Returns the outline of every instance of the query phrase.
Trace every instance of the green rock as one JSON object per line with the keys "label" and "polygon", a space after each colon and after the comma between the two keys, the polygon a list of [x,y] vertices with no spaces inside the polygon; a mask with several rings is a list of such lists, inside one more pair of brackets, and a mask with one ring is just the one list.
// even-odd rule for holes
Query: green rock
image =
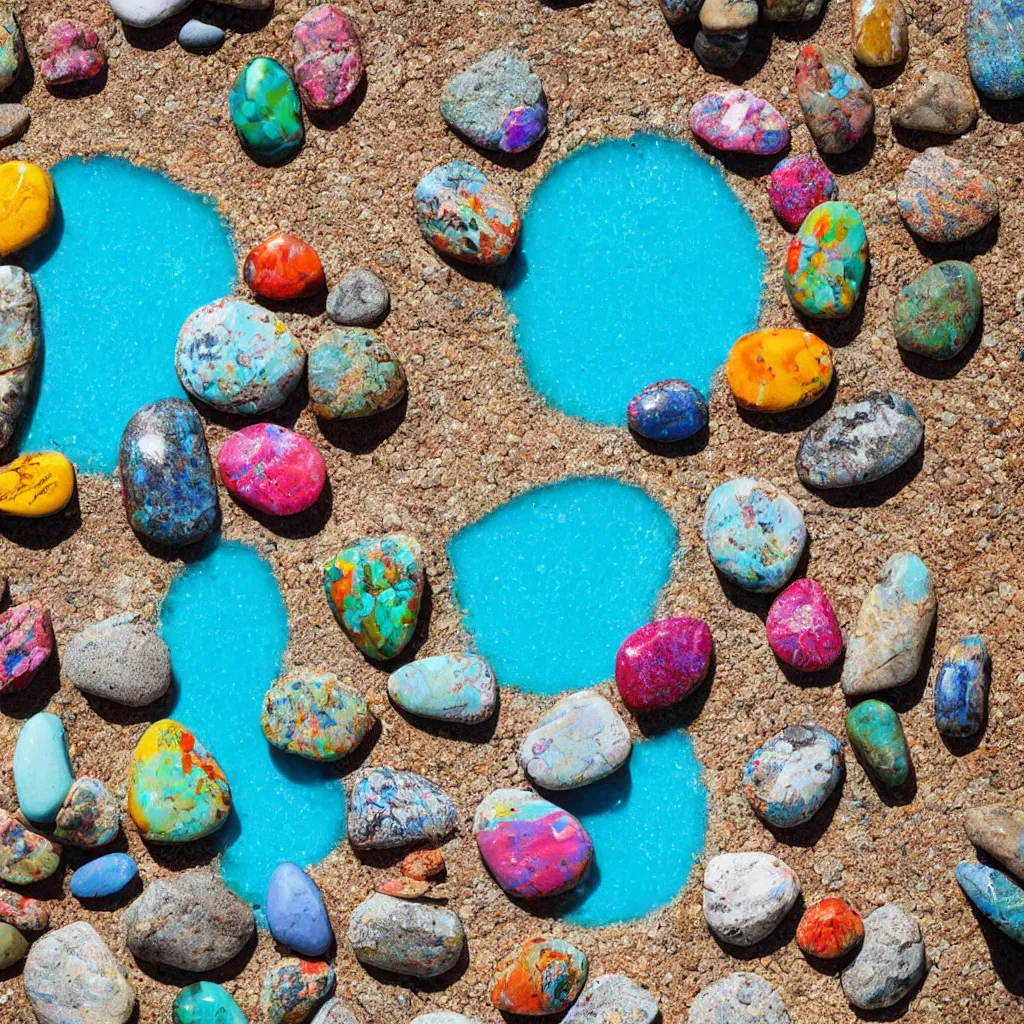
{"label": "green rock", "polygon": [[248,63],[238,75],[230,92],[230,109],[233,122],[243,144],[251,154],[270,163],[282,163],[302,146],[304,135],[300,99],[296,88],[286,69],[276,61],[266,57],[257,57]]}
{"label": "green rock", "polygon": [[172,1024],[247,1024],[246,1018],[236,1002],[226,990],[219,985],[208,981],[200,981],[180,990],[172,1006]]}
{"label": "green rock", "polygon": [[8,923],[0,922],[0,970],[5,969],[16,963],[24,957],[28,950],[28,943],[18,930]]}
{"label": "green rock", "polygon": [[979,281],[972,267],[962,261],[946,261],[929,268],[902,291],[894,310],[894,331],[898,345],[906,351],[941,360],[949,359],[957,355],[974,333],[981,312],[982,300]]}
{"label": "green rock", "polygon": [[910,761],[909,752],[900,719],[890,706],[879,700],[868,700],[849,709],[846,726],[848,737],[857,755],[869,771],[878,781],[891,788],[896,788],[903,784],[909,775]]}

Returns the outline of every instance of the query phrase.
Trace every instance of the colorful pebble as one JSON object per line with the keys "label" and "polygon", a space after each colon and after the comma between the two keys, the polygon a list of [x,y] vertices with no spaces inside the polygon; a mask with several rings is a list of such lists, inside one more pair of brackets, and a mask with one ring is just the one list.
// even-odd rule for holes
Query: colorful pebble
{"label": "colorful pebble", "polygon": [[120,813],[117,801],[104,784],[98,779],[83,776],[75,780],[69,789],[55,820],[54,837],[63,843],[84,848],[94,848],[111,842],[117,836],[120,826]]}
{"label": "colorful pebble", "polygon": [[846,725],[848,738],[855,751],[873,777],[888,788],[898,788],[908,779],[910,770],[910,756],[901,721],[895,711],[887,704],[878,700],[870,699],[854,706],[848,713]]}
{"label": "colorful pebble", "polygon": [[726,363],[727,382],[737,403],[741,408],[768,413],[781,413],[801,408],[815,401],[826,392],[832,381],[833,371],[831,351],[826,343],[810,332],[793,329],[758,330],[743,336],[733,345]]}
{"label": "colorful pebble", "polygon": [[21,812],[29,822],[53,823],[74,781],[64,725],[60,718],[48,712],[41,712],[32,716],[21,726],[14,749],[12,766],[16,792]]}
{"label": "colorful pebble", "polygon": [[965,26],[967,58],[971,76],[978,91],[989,98],[1006,101],[1024,97],[1024,9],[1017,0],[969,0]]}
{"label": "colorful pebble", "polygon": [[860,63],[870,67],[887,67],[899,65],[905,61],[908,53],[908,18],[901,0],[852,0],[852,30],[854,55]]}
{"label": "colorful pebble", "polygon": [[180,990],[174,1000],[171,1010],[171,1024],[247,1024],[247,1020],[239,1006],[228,992],[218,984],[207,981],[199,981]]}
{"label": "colorful pebble", "polygon": [[688,1024],[791,1024],[791,1019],[778,990],[758,975],[747,972],[733,972],[702,989],[694,999],[689,1011]]}
{"label": "colorful pebble", "polygon": [[306,12],[296,23],[293,33],[293,53],[295,60],[295,77],[303,104],[310,110],[330,110],[338,108],[349,99],[363,78],[364,66],[360,37],[355,22],[338,7],[332,4],[322,4]]}
{"label": "colorful pebble", "polygon": [[652,1024],[658,1015],[658,1005],[656,997],[645,988],[622,974],[604,974],[590,979],[579,998],[562,1020],[562,1024]]}
{"label": "colorful pebble", "polygon": [[1019,878],[1024,879],[1024,810],[998,806],[969,807],[965,819],[965,830],[970,842],[992,856]]}
{"label": "colorful pebble", "polygon": [[775,154],[785,149],[790,143],[790,130],[788,122],[770,103],[744,89],[732,89],[707,94],[693,105],[689,114],[689,124],[695,135],[713,148],[724,151],[763,155]]}
{"label": "colorful pebble", "polygon": [[1024,889],[1001,872],[993,868],[974,863],[963,861],[958,864],[955,871],[957,881],[976,909],[1014,942],[1024,944]]}
{"label": "colorful pebble", "polygon": [[314,962],[298,959],[285,959],[266,974],[261,988],[260,1005],[268,1024],[303,1024],[317,1006],[329,996],[335,985],[335,972],[331,966],[323,962]]}
{"label": "colorful pebble", "polygon": [[621,698],[628,709],[635,713],[664,709],[680,701],[704,681],[710,668],[713,644],[710,629],[703,620],[687,617],[679,617],[652,622],[640,627],[623,641],[616,656],[615,679]]}
{"label": "colorful pebble", "polygon": [[321,893],[314,881],[295,863],[286,861],[278,865],[271,876],[268,886],[265,909],[269,929],[275,941],[289,948],[302,957],[314,957],[323,955],[331,945],[333,933]]}
{"label": "colorful pebble", "polygon": [[416,880],[424,880],[436,877],[442,874],[446,868],[444,857],[441,851],[437,849],[424,849],[411,852],[404,857],[400,865],[400,869],[403,876]]}
{"label": "colorful pebble", "polygon": [[4,810],[0,808],[0,880],[9,884],[25,885],[44,880],[54,874],[60,862],[61,847],[45,838],[30,831]]}
{"label": "colorful pebble", "polygon": [[25,54],[24,43],[13,4],[8,4],[0,13],[0,93],[12,85],[20,70]]}
{"label": "colorful pebble", "polygon": [[22,518],[37,518],[54,514],[64,509],[70,501],[74,492],[75,482],[74,468],[68,459],[58,452],[41,452],[22,456],[5,466],[0,466],[0,513]]}
{"label": "colorful pebble", "polygon": [[56,204],[52,179],[47,171],[35,164],[21,161],[10,161],[0,165],[0,257],[6,257],[22,249],[47,232],[52,224]]}
{"label": "colorful pebble", "polygon": [[456,829],[458,817],[454,804],[441,788],[418,774],[384,767],[373,767],[360,770],[354,775],[347,810],[347,833],[350,844],[358,850],[393,849],[425,842],[440,843],[449,837]]}
{"label": "colorful pebble", "polygon": [[38,299],[31,276],[19,267],[9,265],[0,267],[0,451],[11,441],[29,397],[41,360],[42,346]]}
{"label": "colorful pebble", "polygon": [[893,1006],[914,990],[927,972],[927,959],[919,923],[896,904],[886,904],[873,911],[864,921],[865,934],[861,949],[851,964],[840,975],[842,988],[850,1003],[859,1009],[876,1010]]}
{"label": "colorful pebble", "polygon": [[960,261],[945,261],[927,269],[901,292],[894,309],[894,332],[898,345],[907,352],[942,360],[953,358],[962,350],[972,336],[980,318],[982,303],[980,284],[972,266]]}
{"label": "colorful pebble", "polygon": [[703,883],[703,912],[708,927],[717,938],[730,945],[746,947],[754,945],[772,933],[794,905],[800,893],[800,885],[796,875],[789,866],[776,857],[761,852],[724,853],[712,858],[705,869]]}
{"label": "colorful pebble", "polygon": [[62,19],[50,24],[42,43],[40,74],[47,86],[60,86],[88,81],[101,73],[106,65],[106,58],[103,47],[95,30],[77,22]]}
{"label": "colorful pebble", "polygon": [[939,669],[935,686],[935,721],[940,734],[955,738],[975,736],[984,726],[987,712],[987,703],[991,672],[991,661],[983,636],[972,635],[954,643],[947,652]]}
{"label": "colorful pebble", "polygon": [[404,368],[380,333],[371,329],[355,327],[339,327],[327,331],[318,338],[309,352],[308,368],[310,400],[314,413],[325,420],[361,418],[385,411],[397,405],[406,395],[407,383]]}
{"label": "colorful pebble", "polygon": [[0,694],[19,692],[27,687],[50,657],[55,647],[55,643],[49,610],[38,602],[31,601],[15,606],[0,614]]}
{"label": "colorful pebble", "polygon": [[388,677],[388,694],[399,707],[411,714],[430,719],[466,725],[478,724],[492,718],[497,704],[497,686],[493,672],[487,660],[475,654],[438,655],[416,660],[398,669]]}
{"label": "colorful pebble", "polygon": [[872,91],[863,78],[847,64],[836,52],[809,42],[801,48],[796,68],[796,92],[808,127],[819,150],[825,154],[837,154],[849,151],[869,136],[874,126],[875,112]]}
{"label": "colorful pebble", "polygon": [[830,602],[822,587],[816,581],[806,578],[796,580],[780,593],[771,606],[765,621],[766,633],[771,649],[782,662],[801,671],[808,672],[822,671],[836,662],[843,650],[844,642],[837,618]]}
{"label": "colorful pebble", "polygon": [[538,936],[526,940],[519,949],[498,963],[491,986],[490,1001],[501,1012],[532,1016],[560,1013],[575,1001],[582,990],[587,978],[588,962],[584,953],[571,943],[554,937]]}
{"label": "colorful pebble", "polygon": [[138,874],[137,864],[132,857],[122,853],[111,853],[84,864],[73,873],[70,885],[71,894],[79,899],[107,898],[121,892]]}
{"label": "colorful pebble", "polygon": [[230,93],[230,109],[232,120],[243,146],[252,156],[271,164],[283,163],[301,148],[304,137],[304,131],[299,95],[286,69],[279,62],[267,57],[256,57],[244,66],[237,76]]}
{"label": "colorful pebble", "polygon": [[768,193],[771,206],[778,219],[791,231],[797,231],[812,209],[823,203],[838,200],[840,190],[831,171],[820,159],[806,153],[783,159],[771,172]]}
{"label": "colorful pebble", "polygon": [[278,231],[251,250],[246,259],[243,274],[245,282],[257,296],[274,301],[294,300],[317,294],[325,288],[325,277],[321,261],[315,250],[301,239],[286,232]]}
{"label": "colorful pebble", "polygon": [[49,911],[45,902],[4,889],[0,889],[0,921],[11,925],[23,931],[42,931],[47,927],[49,920]]}
{"label": "colorful pebble", "polygon": [[627,407],[627,420],[629,428],[642,437],[661,442],[670,443],[681,441],[696,435],[706,427],[708,422],[708,410],[706,401],[702,394],[685,381],[676,379],[666,379],[648,385],[631,399]]}
{"label": "colorful pebble", "polygon": [[828,897],[806,909],[797,928],[796,939],[801,950],[808,956],[824,960],[834,960],[845,956],[860,944],[864,935],[864,925],[860,914],[840,898]]}

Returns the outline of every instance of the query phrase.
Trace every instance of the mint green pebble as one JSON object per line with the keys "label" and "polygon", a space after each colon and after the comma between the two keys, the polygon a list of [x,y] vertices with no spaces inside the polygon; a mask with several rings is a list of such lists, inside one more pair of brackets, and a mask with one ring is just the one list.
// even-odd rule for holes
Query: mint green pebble
{"label": "mint green pebble", "polygon": [[182,989],[178,994],[172,1006],[172,1024],[248,1024],[242,1011],[229,993],[219,985],[208,981],[200,981]]}
{"label": "mint green pebble", "polygon": [[13,769],[16,792],[21,811],[29,821],[44,823],[54,822],[74,779],[67,748],[66,734],[61,719],[50,713],[42,712],[28,719],[22,727],[16,742],[13,760]]}
{"label": "mint green pebble", "polygon": [[894,308],[894,332],[898,345],[906,351],[940,360],[952,359],[964,348],[974,332],[981,314],[982,298],[980,284],[975,272],[969,264],[959,261],[945,261],[929,268],[903,289]]}
{"label": "mint green pebble", "polygon": [[909,752],[899,715],[887,704],[878,700],[867,700],[849,709],[846,726],[848,737],[856,753],[868,770],[878,781],[891,788],[897,788],[907,780],[910,767]]}
{"label": "mint green pebble", "polygon": [[286,69],[276,61],[266,57],[257,57],[248,63],[239,74],[230,92],[230,110],[232,119],[243,145],[252,155],[269,163],[282,163],[302,146],[304,134],[300,99],[296,88]]}

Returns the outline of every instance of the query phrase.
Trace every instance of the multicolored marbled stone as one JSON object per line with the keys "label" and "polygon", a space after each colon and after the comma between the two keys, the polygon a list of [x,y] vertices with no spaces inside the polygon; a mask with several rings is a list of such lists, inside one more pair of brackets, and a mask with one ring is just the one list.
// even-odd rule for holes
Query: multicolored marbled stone
{"label": "multicolored marbled stone", "polygon": [[876,1010],[895,1005],[915,989],[927,972],[927,957],[919,923],[914,918],[895,904],[886,904],[873,911],[864,921],[865,935],[861,949],[851,964],[843,970],[840,979],[844,993],[852,1005],[860,1009]]}
{"label": "multicolored marbled stone", "polygon": [[0,165],[0,257],[6,257],[25,247],[48,231],[52,223],[56,206],[53,182],[48,172],[36,164],[20,161],[10,161]]}
{"label": "multicolored marbled stone", "polygon": [[972,634],[953,644],[947,652],[939,668],[935,685],[935,712],[936,728],[944,735],[960,739],[976,735],[983,727],[986,719],[988,694],[991,674],[991,659],[983,637]]}
{"label": "multicolored marbled stone", "polygon": [[60,862],[61,847],[42,836],[32,832],[4,810],[0,808],[0,880],[9,884],[25,885],[44,880],[54,874]]}
{"label": "multicolored marbled stone", "polygon": [[959,885],[978,911],[1014,942],[1024,944],[1024,889],[1001,872],[993,868],[962,860],[957,866],[955,872]]}
{"label": "multicolored marbled stone", "polygon": [[404,368],[379,331],[358,327],[337,327],[322,333],[309,351],[308,372],[310,400],[315,415],[327,420],[359,418],[382,412],[397,405],[406,395],[407,382]]}
{"label": "multicolored marbled stone", "polygon": [[583,880],[594,854],[593,844],[582,824],[574,816],[528,790],[498,789],[481,802],[474,815],[473,830],[483,861],[501,888],[509,895],[517,899],[530,900],[553,896],[575,888]]}
{"label": "multicolored marbled stone", "polygon": [[316,957],[324,955],[332,943],[333,933],[322,895],[316,884],[300,866],[290,861],[284,861],[275,868],[268,883],[265,907],[268,926],[275,941],[303,957]]}
{"label": "multicolored marbled stone", "polygon": [[737,404],[742,408],[760,412],[779,413],[801,408],[817,400],[827,391],[832,381],[833,367],[831,351],[824,341],[812,333],[796,329],[771,329],[756,331],[743,336],[734,343],[726,362],[726,378]]}
{"label": "multicolored marbled stone", "polygon": [[6,4],[0,15],[0,93],[10,87],[18,75],[24,56],[24,43],[13,4]]}
{"label": "multicolored marbled stone", "polygon": [[305,136],[299,94],[286,69],[279,62],[267,57],[256,57],[244,66],[237,76],[230,93],[230,109],[232,120],[243,146],[253,157],[271,164],[283,163],[301,148]]}
{"label": "multicolored marbled stone", "polygon": [[778,990],[758,975],[748,972],[733,972],[702,989],[694,999],[689,1011],[688,1024],[791,1024],[791,1018]]}
{"label": "multicolored marbled stone", "polygon": [[291,958],[283,960],[266,974],[261,988],[260,1003],[262,1011],[268,1024],[303,1024],[310,1016],[315,1008],[329,996],[335,985],[335,971],[328,963]]}
{"label": "multicolored marbled stone", "polygon": [[127,854],[114,852],[85,863],[75,871],[71,878],[70,889],[72,895],[79,899],[99,899],[112,896],[123,891],[138,875],[138,867],[136,861]]}
{"label": "multicolored marbled stone", "polygon": [[93,28],[74,21],[63,19],[54,22],[49,26],[43,39],[41,55],[40,74],[47,86],[59,86],[88,81],[101,73],[106,65],[106,56],[98,35]]}
{"label": "multicolored marbled stone", "polygon": [[908,130],[954,136],[962,135],[972,129],[978,118],[978,103],[973,89],[956,74],[929,70],[918,86],[891,111],[892,124]]}
{"label": "multicolored marbled stone", "polygon": [[969,264],[959,261],[945,261],[929,268],[902,290],[894,308],[894,332],[898,345],[906,351],[942,360],[953,358],[962,350],[973,334],[980,317],[982,306],[982,293],[977,275]]}
{"label": "multicolored marbled stone", "polygon": [[652,622],[638,628],[622,642],[616,656],[615,679],[623,703],[634,713],[650,712],[671,706],[684,698],[704,681],[710,668],[713,645],[711,632],[705,621],[691,617],[676,617]]}
{"label": "multicolored marbled stone", "polygon": [[796,91],[807,125],[819,150],[827,155],[848,152],[866,138],[874,127],[875,112],[872,92],[865,80],[834,51],[809,42],[801,48],[796,68]]}
{"label": "multicolored marbled stone", "polygon": [[40,712],[27,719],[21,727],[14,749],[12,766],[16,793],[22,815],[30,822],[53,823],[74,781],[64,724],[59,717],[49,712]]}
{"label": "multicolored marbled stone", "polygon": [[562,1024],[652,1024],[658,1015],[658,998],[646,988],[623,974],[604,974],[590,978],[581,995],[562,1020]]}
{"label": "multicolored marbled stone", "polygon": [[696,18],[703,0],[658,0],[661,9],[666,21],[670,25],[678,25]]}
{"label": "multicolored marbled stone", "polygon": [[296,22],[293,32],[293,53],[295,61],[295,77],[303,103],[309,110],[333,110],[346,103],[364,76],[364,64],[360,38],[355,21],[334,4],[321,4],[308,11]]}
{"label": "multicolored marbled stone", "polygon": [[392,700],[405,711],[421,717],[466,725],[478,724],[492,718],[497,704],[497,685],[492,669],[486,659],[474,654],[452,654],[415,660],[393,672],[388,679],[388,693]]}
{"label": "multicolored marbled stone", "polygon": [[788,230],[797,231],[811,210],[823,203],[838,200],[839,188],[831,171],[820,159],[809,154],[801,154],[783,159],[771,172],[768,190],[769,201],[775,214]]}
{"label": "multicolored marbled stone", "polygon": [[967,836],[973,844],[993,857],[1020,879],[1024,879],[1024,810],[993,805],[969,808],[965,817],[964,825]]}
{"label": "multicolored marbled stone", "polygon": [[40,361],[41,339],[38,298],[31,277],[20,267],[6,265],[0,267],[0,451],[5,448],[13,436],[33,385]]}
{"label": "multicolored marbled stone", "polygon": [[991,99],[1007,101],[1024,97],[1024,8],[1018,0],[970,0],[967,10],[965,29],[967,56],[971,76],[978,91]]}
{"label": "multicolored marbled stone", "polygon": [[395,770],[387,767],[364,768],[354,775],[347,810],[347,833],[350,844],[358,850],[393,849],[420,843],[437,844],[447,839],[456,829],[458,817],[454,804],[441,788],[422,776],[412,772]]}
{"label": "multicolored marbled stone", "polygon": [[666,379],[649,384],[631,399],[627,407],[627,421],[629,428],[642,437],[652,440],[667,443],[682,441],[697,434],[708,425],[708,408],[704,396],[687,382],[677,379]]}
{"label": "multicolored marbled stone", "polygon": [[801,671],[812,672],[823,670],[833,665],[843,651],[844,641],[834,610],[824,590],[816,581],[806,578],[796,580],[780,593],[773,603],[765,620],[766,634],[772,651],[784,663]]}
{"label": "multicolored marbled stone", "polygon": [[72,498],[75,486],[75,476],[74,467],[66,457],[57,452],[41,452],[22,456],[5,466],[0,466],[0,513],[21,518],[38,518],[54,514],[64,509]]}
{"label": "multicolored marbled stone", "polygon": [[326,282],[321,260],[313,248],[297,236],[282,231],[278,231],[253,248],[246,258],[243,274],[245,282],[257,296],[274,301],[294,300],[317,294],[325,288]]}
{"label": "multicolored marbled stone", "polygon": [[175,998],[171,1008],[171,1024],[247,1024],[247,1019],[234,999],[221,985],[207,981],[199,981],[180,990]]}
{"label": "multicolored marbled stone", "polygon": [[825,960],[833,960],[843,957],[859,945],[864,936],[864,925],[860,914],[839,897],[827,897],[805,910],[797,929],[796,940],[801,950],[808,956]]}
{"label": "multicolored marbled stone", "polygon": [[767,101],[744,89],[733,89],[709,93],[694,103],[689,113],[689,124],[695,135],[717,150],[763,155],[775,154],[785,149],[790,143],[790,128],[787,120]]}
{"label": "multicolored marbled stone", "polygon": [[46,902],[4,889],[0,889],[0,921],[11,925],[23,931],[42,931],[47,927],[49,920],[49,912]]}
{"label": "multicolored marbled stone", "polygon": [[55,647],[55,643],[49,610],[39,602],[28,601],[0,613],[0,694],[17,692],[27,687],[50,657]]}
{"label": "multicolored marbled stone", "polygon": [[852,0],[852,32],[854,56],[860,63],[870,67],[888,67],[898,65],[906,60],[909,48],[907,15],[901,0]]}
{"label": "multicolored marbled stone", "polygon": [[754,945],[772,933],[794,905],[800,893],[800,883],[794,871],[779,858],[761,852],[722,853],[708,861],[703,880],[703,909],[705,920],[711,932],[720,940],[731,945],[745,947]]}
{"label": "multicolored marbled stone", "polygon": [[84,776],[75,780],[66,795],[56,817],[53,834],[60,842],[84,848],[93,848],[107,844],[117,836],[120,825],[120,813],[117,801],[101,780]]}
{"label": "multicolored marbled stone", "polygon": [[887,704],[879,700],[869,699],[851,708],[848,713],[846,724],[847,735],[854,750],[872,776],[886,787],[897,788],[908,779],[910,771],[910,756],[901,721],[896,712]]}
{"label": "multicolored marbled stone", "polygon": [[562,939],[546,936],[537,936],[526,940],[521,947],[498,963],[490,989],[490,1002],[501,1012],[532,1016],[560,1013],[577,999],[587,979],[588,963],[586,955],[574,945]]}

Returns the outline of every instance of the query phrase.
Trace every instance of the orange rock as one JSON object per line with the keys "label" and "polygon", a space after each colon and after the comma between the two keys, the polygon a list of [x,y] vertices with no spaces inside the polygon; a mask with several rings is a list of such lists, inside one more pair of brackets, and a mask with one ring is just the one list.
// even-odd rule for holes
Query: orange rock
{"label": "orange rock", "polygon": [[283,232],[278,232],[261,243],[250,252],[245,262],[244,279],[255,294],[263,298],[280,301],[307,297],[321,291],[325,286],[324,271],[319,257],[313,248],[296,236]]}
{"label": "orange rock", "polygon": [[758,330],[743,336],[734,344],[726,363],[727,381],[738,405],[743,408],[769,413],[779,413],[801,408],[821,397],[830,385],[833,373],[831,353],[827,344],[813,333],[797,329]]}
{"label": "orange rock", "polygon": [[425,894],[430,888],[430,884],[423,880],[418,880],[406,877],[390,879],[377,886],[376,892],[403,899],[415,899]]}
{"label": "orange rock", "polygon": [[854,949],[864,938],[864,926],[860,914],[840,898],[828,897],[806,910],[798,926],[796,937],[798,945],[805,954],[822,959],[837,959]]}
{"label": "orange rock", "polygon": [[445,863],[443,855],[440,850],[432,849],[425,849],[411,852],[402,860],[400,868],[402,875],[411,879],[424,880],[441,874],[445,869]]}

